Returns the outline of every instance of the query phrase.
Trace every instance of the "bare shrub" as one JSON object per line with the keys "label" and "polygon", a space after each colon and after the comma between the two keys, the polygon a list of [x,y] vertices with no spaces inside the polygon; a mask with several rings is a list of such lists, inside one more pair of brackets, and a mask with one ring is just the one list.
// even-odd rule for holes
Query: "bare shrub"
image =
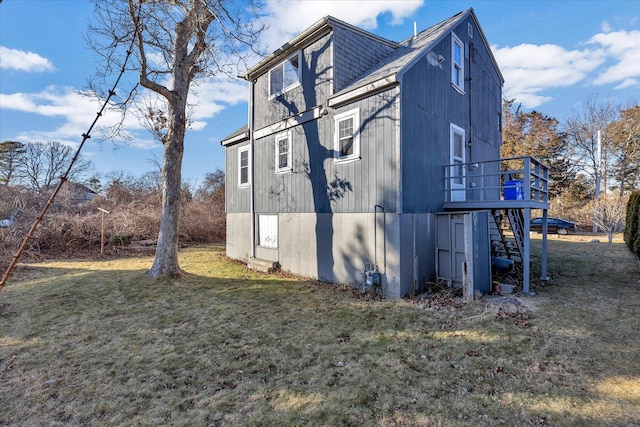
{"label": "bare shrub", "polygon": [[[107,253],[117,251],[135,241],[157,239],[161,210],[159,186],[150,185],[150,174],[144,175],[139,180],[125,173],[112,173],[104,190],[106,196],[89,194],[85,190],[89,191],[86,187],[72,183],[65,184],[31,239],[22,257],[25,261],[46,258],[94,256],[99,253],[101,241],[102,214],[98,208],[108,211],[104,216],[105,230],[105,249]],[[208,176],[203,187],[193,192],[185,186],[181,207],[180,240],[184,243],[203,243],[224,241],[226,222],[224,206],[224,173],[217,172]],[[50,188],[32,189],[0,185],[0,220],[11,219],[12,225],[8,227],[0,227],[0,272],[4,272],[54,189]]]}
{"label": "bare shrub", "polygon": [[226,230],[226,216],[222,205],[222,209],[210,200],[193,200],[184,206],[180,218],[180,239],[186,242],[195,243],[215,242],[224,241]]}

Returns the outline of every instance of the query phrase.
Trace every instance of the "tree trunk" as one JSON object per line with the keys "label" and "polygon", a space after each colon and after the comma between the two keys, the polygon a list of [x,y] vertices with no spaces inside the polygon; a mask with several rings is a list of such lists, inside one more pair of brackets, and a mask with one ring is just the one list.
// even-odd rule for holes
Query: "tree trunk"
{"label": "tree trunk", "polygon": [[148,274],[155,279],[161,276],[178,277],[182,274],[178,259],[179,235],[179,220],[181,193],[181,173],[184,145],[184,137],[186,129],[186,93],[184,97],[176,96],[176,102],[169,105],[169,122],[168,131],[164,143],[164,158],[162,172],[162,212],[156,252],[153,264]]}

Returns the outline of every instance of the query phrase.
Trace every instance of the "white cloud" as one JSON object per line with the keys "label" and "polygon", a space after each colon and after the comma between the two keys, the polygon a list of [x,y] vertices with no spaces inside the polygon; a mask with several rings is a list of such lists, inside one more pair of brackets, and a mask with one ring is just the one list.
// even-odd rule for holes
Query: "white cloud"
{"label": "white cloud", "polygon": [[601,72],[594,80],[594,85],[614,84],[620,82],[620,84],[616,87],[623,88],[629,87],[629,81],[640,78],[640,30],[627,31],[622,30],[618,31],[596,34],[586,44],[594,45],[603,50],[606,55],[613,63]]}
{"label": "white cloud", "polygon": [[626,79],[621,83],[615,87],[613,88],[616,89],[623,89],[638,86],[639,84],[638,80],[631,78],[627,79]]}
{"label": "white cloud", "polygon": [[394,25],[400,23],[423,6],[425,0],[383,1],[336,0],[301,1],[283,1],[269,0],[265,9],[266,21],[269,27],[263,38],[269,51],[275,50],[294,36],[325,16],[330,15],[354,25],[370,30],[377,28],[378,17],[386,14],[390,15],[390,23]]}
{"label": "white cloud", "polygon": [[[210,80],[193,87],[189,96],[189,103],[195,106],[192,115],[192,119],[197,120],[210,118],[224,109],[226,105],[234,105],[240,102],[245,102],[248,98],[248,85],[243,81],[231,81],[225,78],[220,79]],[[197,129],[192,122],[192,129],[199,130],[202,128]]]}
{"label": "white cloud", "polygon": [[[52,129],[44,131],[27,130],[14,137],[20,140],[31,141],[57,141],[72,146],[77,146],[103,104],[93,96],[86,96],[69,86],[50,86],[39,92],[27,93],[0,94],[0,108],[23,112],[41,116],[61,119],[61,124]],[[217,81],[208,81],[194,87],[189,97],[192,123],[190,129],[196,131],[204,129],[207,124],[206,120],[223,110],[228,105],[233,105],[247,100],[247,88],[245,83],[225,79]],[[123,130],[130,140],[126,143],[136,148],[146,149],[157,147],[158,142],[151,139],[138,118],[142,115],[134,110],[124,117]],[[92,141],[103,138],[101,130],[119,124],[122,119],[121,112],[111,109],[106,109],[92,133]],[[140,105],[161,105],[162,99],[149,91],[143,95],[146,100]]]}
{"label": "white cloud", "polygon": [[610,85],[615,89],[640,88],[640,30],[627,30],[613,31],[609,23],[603,22],[602,31],[583,43],[584,49],[569,50],[557,45],[548,44],[544,45],[523,44],[512,47],[491,46],[505,78],[505,95],[510,98],[515,98],[529,108],[533,108],[553,99],[552,89],[571,86],[578,84],[601,86]]}
{"label": "white cloud", "polygon": [[491,47],[505,79],[505,96],[516,99],[528,108],[533,108],[551,100],[551,97],[540,93],[552,88],[571,86],[585,80],[605,59],[603,53],[599,50],[567,50],[561,46],[549,44],[542,45],[523,44],[513,47],[508,46],[503,48],[496,46]]}
{"label": "white cloud", "polygon": [[53,71],[55,68],[49,60],[35,53],[22,51],[22,50],[8,48],[4,46],[0,46],[0,69],[13,69],[22,71],[33,72]]}
{"label": "white cloud", "polygon": [[[86,96],[69,86],[50,86],[37,93],[26,93],[0,94],[0,108],[13,110],[40,116],[61,119],[60,124],[49,130],[26,130],[15,136],[17,139],[29,142],[48,141],[56,141],[75,147],[81,142],[82,136],[88,129],[102,105],[100,100],[90,96]],[[120,113],[114,110],[106,109],[92,133],[92,138],[97,139],[101,137],[99,129],[118,124],[121,119]],[[135,117],[125,117],[125,128],[129,133],[142,130],[142,126]]]}

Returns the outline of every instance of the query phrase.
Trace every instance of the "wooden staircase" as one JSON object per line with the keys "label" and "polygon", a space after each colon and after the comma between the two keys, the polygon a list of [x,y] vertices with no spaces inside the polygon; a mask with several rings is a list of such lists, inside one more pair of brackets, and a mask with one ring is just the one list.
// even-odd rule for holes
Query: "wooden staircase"
{"label": "wooden staircase", "polygon": [[505,236],[502,225],[503,221],[503,215],[501,210],[492,210],[489,223],[489,229],[491,244],[491,257],[498,257],[507,258],[517,262],[522,262],[524,249],[524,221],[523,214],[521,209],[505,209],[510,229],[513,231],[513,239],[509,237]]}

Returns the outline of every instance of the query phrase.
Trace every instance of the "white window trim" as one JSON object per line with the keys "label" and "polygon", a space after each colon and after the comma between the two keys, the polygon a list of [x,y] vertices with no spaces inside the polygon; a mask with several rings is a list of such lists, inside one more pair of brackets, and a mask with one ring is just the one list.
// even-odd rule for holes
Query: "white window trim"
{"label": "white window trim", "polygon": [[[451,36],[452,34],[451,53],[451,81],[452,87],[462,94],[464,94],[464,90],[465,72],[464,68],[465,52],[465,45],[452,31]],[[456,64],[455,59],[454,50],[456,45],[460,47],[460,64]],[[456,65],[459,67],[460,71],[459,73],[461,82],[454,81]]]}
{"label": "white window trim", "polygon": [[[302,69],[302,53],[303,52],[299,51],[289,56],[283,61],[273,66],[269,71],[267,77],[268,78],[267,82],[269,94],[269,99],[273,99],[278,96],[296,87],[301,85]],[[284,84],[284,73],[285,69],[284,65],[287,61],[296,56],[298,57],[298,76],[296,83],[283,88],[282,90],[275,93],[271,93],[271,75],[273,71],[277,68],[282,65],[283,67],[283,86]]]}
{"label": "white window trim", "polygon": [[[275,136],[275,147],[274,151],[275,155],[275,173],[286,173],[292,171],[292,135],[290,130],[285,132],[280,133]],[[288,148],[287,153],[287,166],[283,168],[279,167],[280,152],[279,149],[279,141],[284,140],[282,139],[286,139]]]}
{"label": "white window trim", "polygon": [[[242,188],[250,186],[251,180],[251,165],[250,146],[248,145],[244,147],[238,149],[238,187]],[[245,183],[242,182],[242,175],[241,158],[243,152],[247,152],[247,160],[248,158],[247,167],[248,168],[247,175],[247,182]]]}
{"label": "white window trim", "polygon": [[[347,163],[359,160],[360,158],[360,132],[359,109],[353,109],[334,116],[334,163]],[[353,126],[354,130],[353,137],[353,154],[346,156],[340,156],[339,127],[339,122],[349,118],[353,118]]]}

